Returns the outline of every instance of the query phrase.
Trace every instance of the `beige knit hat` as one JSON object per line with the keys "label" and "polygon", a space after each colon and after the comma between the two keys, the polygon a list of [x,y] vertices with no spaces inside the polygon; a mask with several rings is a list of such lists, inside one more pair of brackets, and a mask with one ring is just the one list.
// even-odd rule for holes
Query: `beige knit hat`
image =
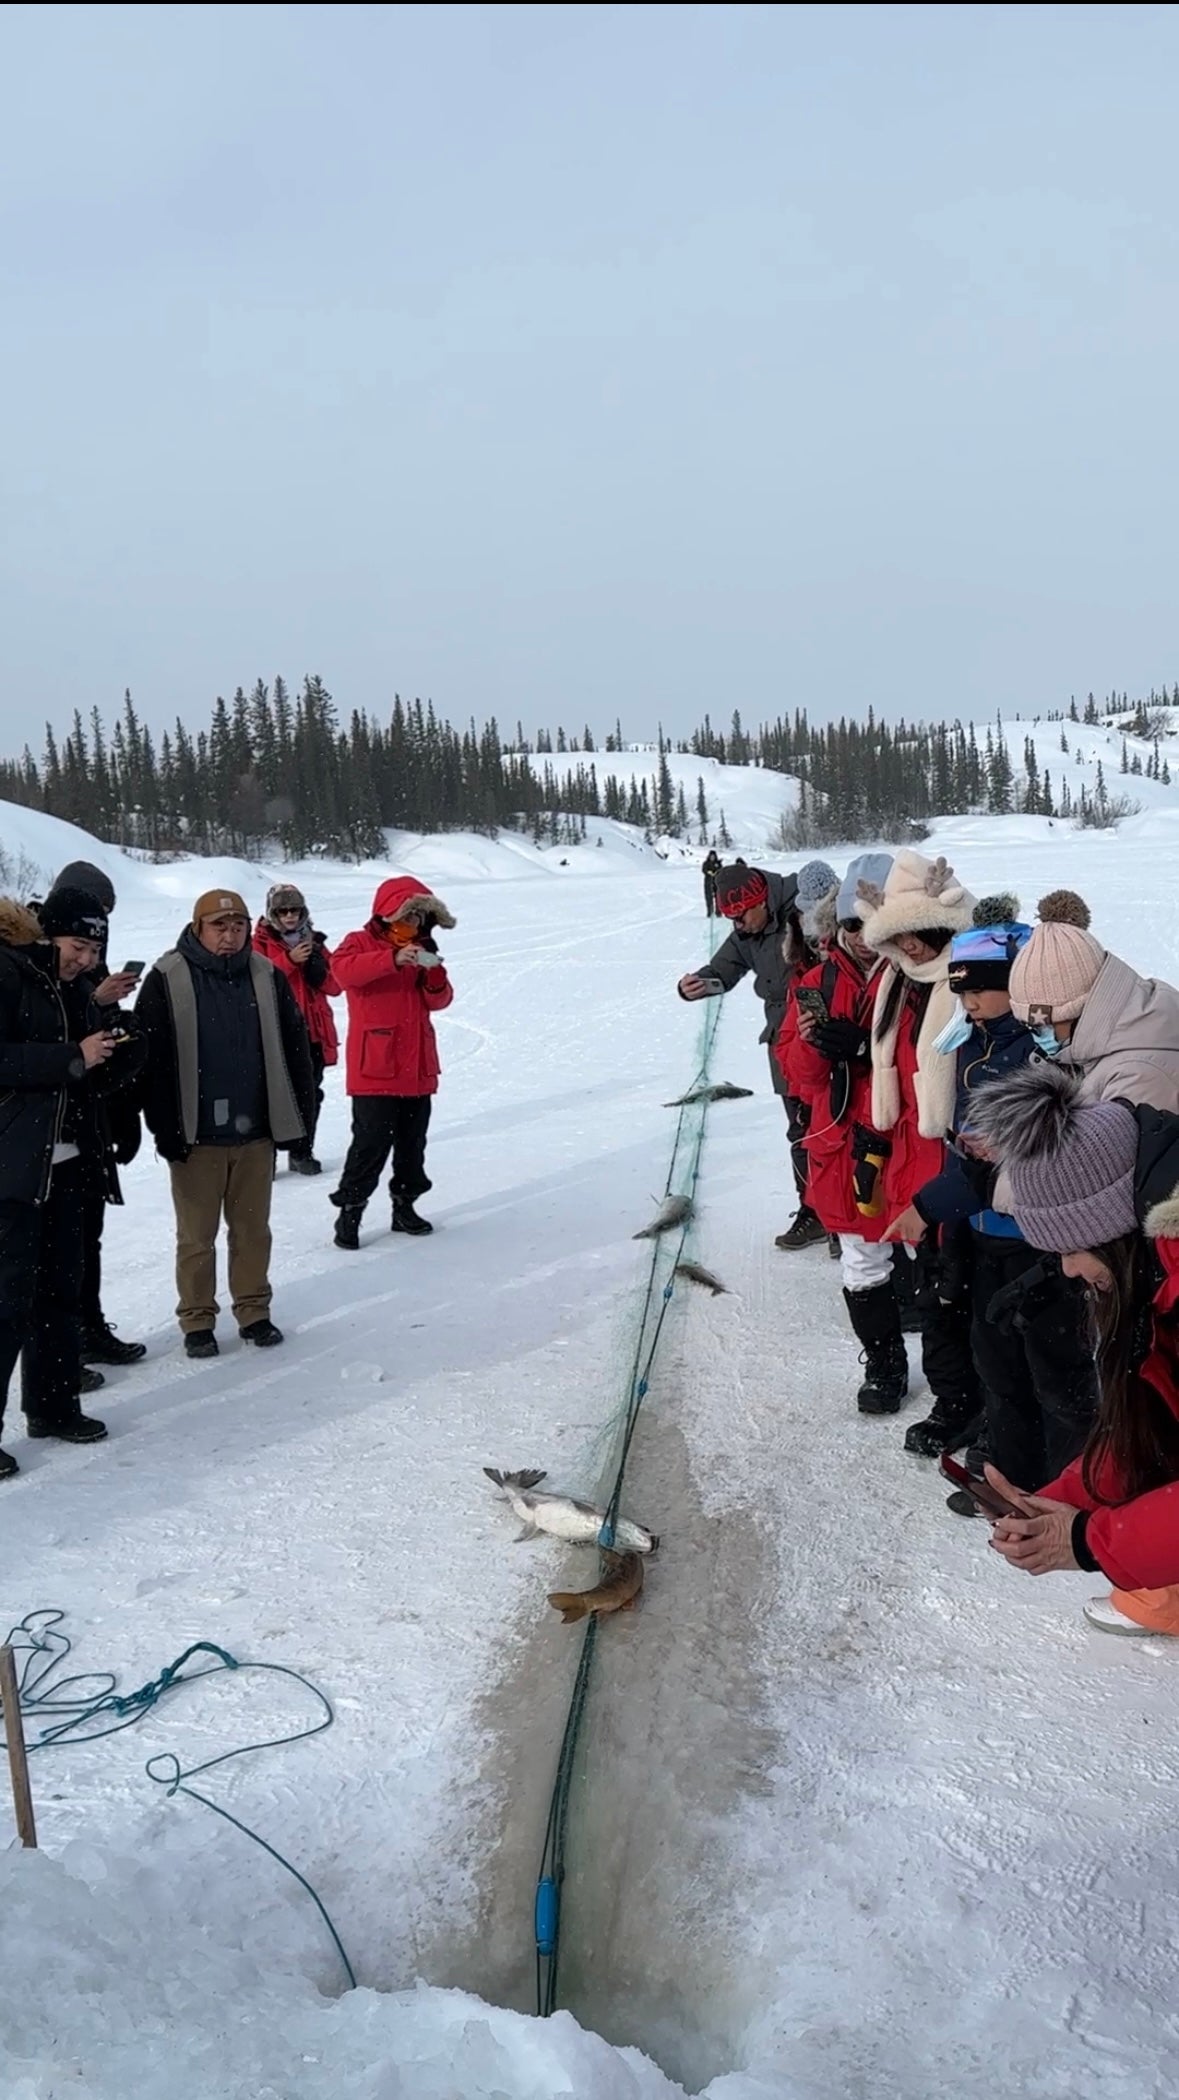
{"label": "beige knit hat", "polygon": [[1061,889],[1043,898],[1038,905],[1039,922],[1012,967],[1009,988],[1013,1012],[1020,1021],[1050,1026],[1057,1021],[1076,1021],[1106,959],[1106,951],[1088,930],[1091,915],[1083,899],[1073,892]]}

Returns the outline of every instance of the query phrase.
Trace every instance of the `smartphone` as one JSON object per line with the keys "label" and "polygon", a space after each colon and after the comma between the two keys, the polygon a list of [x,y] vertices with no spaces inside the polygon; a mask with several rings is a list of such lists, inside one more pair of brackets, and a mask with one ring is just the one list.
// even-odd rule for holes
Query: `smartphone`
{"label": "smartphone", "polygon": [[707,972],[698,973],[699,982],[705,986],[709,995],[713,996],[723,993],[725,988],[721,980]]}
{"label": "smartphone", "polygon": [[132,960],[124,963],[121,974],[131,975],[137,978],[141,976],[145,968],[145,962],[141,960]]}
{"label": "smartphone", "polygon": [[830,1019],[829,1012],[821,991],[816,987],[803,986],[796,989],[795,996],[799,1008],[817,1023],[825,1023]]}
{"label": "smartphone", "polygon": [[939,1462],[942,1475],[956,1486],[970,1493],[984,1514],[993,1519],[1003,1516],[1022,1516],[1027,1514],[1005,1499],[987,1480],[971,1474],[968,1468],[943,1451]]}

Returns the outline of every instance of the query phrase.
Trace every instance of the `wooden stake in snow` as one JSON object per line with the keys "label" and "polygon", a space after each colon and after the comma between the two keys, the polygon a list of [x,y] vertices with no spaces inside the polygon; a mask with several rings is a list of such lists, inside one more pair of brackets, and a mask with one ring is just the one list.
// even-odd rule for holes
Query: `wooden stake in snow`
{"label": "wooden stake in snow", "polygon": [[36,1848],[37,1840],[14,1656],[11,1645],[0,1646],[0,1700],[2,1704],[17,1828],[22,1845],[28,1848]]}

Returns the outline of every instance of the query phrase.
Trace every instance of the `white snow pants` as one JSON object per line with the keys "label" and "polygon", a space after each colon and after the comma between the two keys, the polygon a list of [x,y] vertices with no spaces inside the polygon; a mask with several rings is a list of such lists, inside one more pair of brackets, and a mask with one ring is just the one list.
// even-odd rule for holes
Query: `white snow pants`
{"label": "white snow pants", "polygon": [[868,1241],[856,1235],[840,1233],[842,1283],[849,1293],[866,1292],[889,1280],[892,1273],[893,1248],[891,1243]]}

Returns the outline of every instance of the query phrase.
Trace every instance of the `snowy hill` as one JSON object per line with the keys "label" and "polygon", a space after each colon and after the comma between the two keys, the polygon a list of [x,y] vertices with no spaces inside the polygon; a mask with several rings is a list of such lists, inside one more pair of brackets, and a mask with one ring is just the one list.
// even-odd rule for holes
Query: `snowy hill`
{"label": "snowy hill", "polygon": [[[824,1249],[785,1258],[772,1246],[788,1212],[784,1117],[767,1090],[760,1010],[744,985],[722,1007],[713,1072],[755,1091],[709,1112],[690,1252],[729,1285],[721,1298],[676,1287],[628,1471],[627,1508],[664,1534],[638,1611],[602,1629],[572,1806],[562,1997],[576,2016],[534,2021],[532,1903],[543,1830],[579,1646],[544,1601],[548,1589],[586,1584],[586,1558],[551,1541],[520,1545],[481,1468],[543,1465],[555,1486],[600,1495],[647,1287],[649,1250],[630,1238],[664,1184],[675,1116],[665,1106],[697,1070],[701,1016],[674,997],[676,975],[709,953],[697,872],[606,825],[577,850],[466,836],[391,840],[391,858],[438,887],[459,921],[444,943],[458,996],[439,1026],[443,1072],[430,1145],[432,1240],[393,1239],[374,1200],[355,1256],[333,1249],[328,1198],[348,1135],[340,1077],[328,1075],[320,1183],[279,1174],[274,1193],[276,1359],[250,1357],[223,1318],[221,1358],[189,1363],[175,1333],[169,1178],[145,1145],[107,1224],[107,1311],[150,1354],[99,1396],[111,1442],[76,1451],[6,1433],[23,1472],[3,1489],[2,1625],[45,1605],[65,1610],[76,1670],[114,1670],[122,1691],[144,1684],[197,1639],[304,1671],[336,1704],[332,1729],[198,1781],[309,1877],[339,1928],[362,1987],[342,1995],[338,1958],[306,1893],[236,1830],[144,1778],[149,1753],[195,1761],[302,1724],[307,1708],[285,1680],[226,1678],[175,1694],[137,1730],[33,1754],[42,1852],[0,1851],[5,1952],[0,2091],[27,2100],[75,2090],[89,2100],[500,2100],[829,2100],[990,2100],[996,2080],[1045,2100],[1159,2100],[1179,2084],[1170,1917],[1179,1869],[1172,1643],[1099,1643],[1078,1612],[1094,1577],[1022,1580],[987,1550],[984,1527],[950,1521],[935,1472],[900,1449],[905,1423],[856,1414],[857,1357]],[[1084,832],[1044,816],[947,818],[931,837],[976,894],[1015,884],[1026,906],[1064,882],[1088,895],[1098,935],[1136,964],[1179,980],[1179,939],[1156,903],[1179,877],[1179,804],[1160,787],[1118,832]],[[48,873],[73,856],[98,860],[116,884],[116,950],[150,957],[172,941],[199,890],[224,879],[256,906],[279,869],[229,861],[149,865],[32,812],[0,808],[0,842]],[[294,870],[332,940],[366,918],[379,869],[311,863]],[[716,768],[730,831],[776,822],[776,777]],[[1094,777],[1117,732],[1083,732]]]}

